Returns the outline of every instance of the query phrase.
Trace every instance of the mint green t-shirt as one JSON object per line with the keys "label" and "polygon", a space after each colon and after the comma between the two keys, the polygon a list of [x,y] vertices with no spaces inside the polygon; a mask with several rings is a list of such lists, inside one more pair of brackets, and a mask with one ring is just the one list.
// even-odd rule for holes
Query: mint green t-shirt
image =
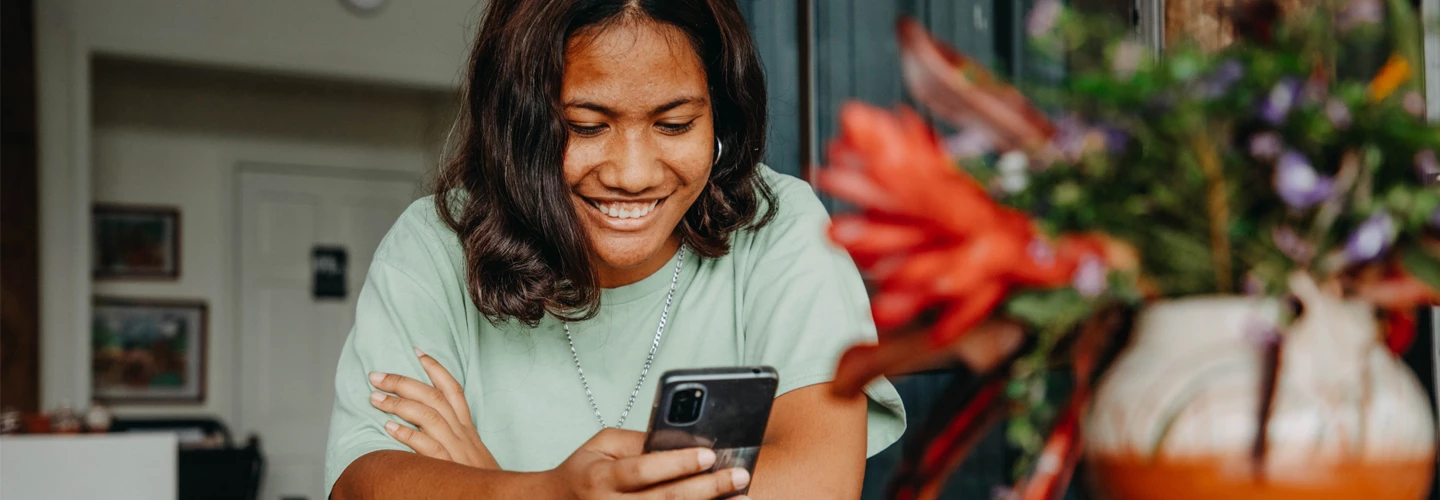
{"label": "mint green t-shirt", "polygon": [[[409,450],[382,429],[392,417],[370,406],[368,372],[396,373],[430,383],[413,353],[418,347],[448,369],[462,385],[480,436],[504,470],[531,471],[552,469],[601,429],[585,395],[560,322],[549,317],[534,329],[515,322],[494,326],[475,309],[466,291],[464,255],[457,237],[436,215],[432,198],[418,200],[402,215],[379,246],[358,299],[355,324],[343,348],[336,374],[336,399],[330,428],[325,472],[327,493],[341,473],[358,457],[377,450]],[[839,355],[851,344],[876,338],[865,290],[855,264],[824,236],[828,215],[808,184],[760,166],[761,177],[774,191],[779,202],[774,220],[762,228],[734,233],[727,256],[705,260],[688,253],[679,278],[661,346],[624,428],[643,431],[647,426],[659,375],[670,369],[750,365],[771,365],[779,372],[778,394],[831,380]],[[647,356],[673,275],[674,257],[669,264],[637,283],[602,291],[600,313],[593,319],[571,325],[576,349],[599,409],[611,426],[620,417]],[[883,379],[869,385],[868,454],[874,455],[898,439],[906,425],[902,404],[893,387]]]}

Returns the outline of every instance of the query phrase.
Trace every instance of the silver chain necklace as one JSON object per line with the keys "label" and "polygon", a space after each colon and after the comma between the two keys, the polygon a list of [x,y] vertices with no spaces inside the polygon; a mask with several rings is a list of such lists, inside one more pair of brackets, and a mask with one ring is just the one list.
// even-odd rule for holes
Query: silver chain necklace
{"label": "silver chain necklace", "polygon": [[[639,392],[647,376],[659,347],[668,318],[668,314],[683,264],[685,255],[683,246],[678,250],[679,256],[672,276],[672,280],[652,343],[646,360],[642,368],[639,378],[617,423],[616,428],[622,427],[635,402]],[[562,322],[567,339],[578,374],[586,395],[599,423],[602,428],[608,427],[605,423],[583,371],[568,323]]]}

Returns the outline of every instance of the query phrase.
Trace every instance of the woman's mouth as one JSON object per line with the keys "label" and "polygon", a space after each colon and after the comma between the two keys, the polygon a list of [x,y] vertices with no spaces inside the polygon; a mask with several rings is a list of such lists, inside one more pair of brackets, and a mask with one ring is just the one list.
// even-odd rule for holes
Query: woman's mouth
{"label": "woman's mouth", "polygon": [[618,222],[645,218],[655,211],[658,205],[663,202],[665,198],[656,199],[647,201],[605,201],[586,198],[586,202],[607,218]]}

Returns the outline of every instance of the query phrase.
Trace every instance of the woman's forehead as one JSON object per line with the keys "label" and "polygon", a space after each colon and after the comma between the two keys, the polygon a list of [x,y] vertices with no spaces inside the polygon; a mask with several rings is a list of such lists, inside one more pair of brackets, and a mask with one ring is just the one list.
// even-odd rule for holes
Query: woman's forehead
{"label": "woman's forehead", "polygon": [[675,26],[652,22],[624,21],[589,33],[582,33],[572,38],[566,54],[565,71],[562,93],[565,102],[580,101],[597,102],[613,108],[623,102],[630,106],[647,109],[684,97],[708,94],[704,67],[685,34]]}

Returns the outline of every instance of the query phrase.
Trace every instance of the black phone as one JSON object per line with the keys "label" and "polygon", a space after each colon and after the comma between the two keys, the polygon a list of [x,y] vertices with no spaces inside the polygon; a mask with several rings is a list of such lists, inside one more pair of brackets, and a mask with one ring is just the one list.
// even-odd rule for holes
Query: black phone
{"label": "black phone", "polygon": [[[779,379],[776,369],[766,366],[741,367],[673,370],[662,375],[653,407],[644,449],[645,453],[699,447],[712,448],[718,457],[711,471],[743,466],[753,476]],[[747,493],[748,488],[722,498]]]}

